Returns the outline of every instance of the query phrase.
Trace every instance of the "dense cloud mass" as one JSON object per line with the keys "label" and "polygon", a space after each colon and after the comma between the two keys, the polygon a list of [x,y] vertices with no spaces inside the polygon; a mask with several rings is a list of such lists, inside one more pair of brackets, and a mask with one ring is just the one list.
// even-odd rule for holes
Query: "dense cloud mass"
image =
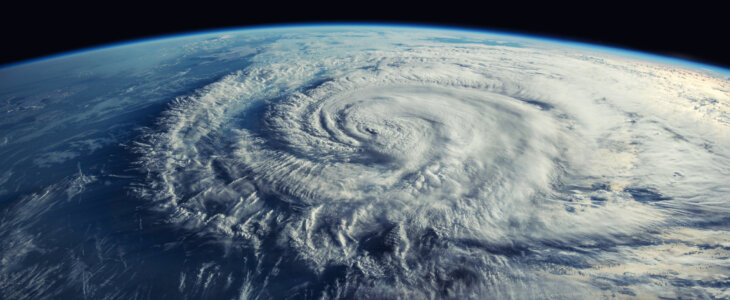
{"label": "dense cloud mass", "polygon": [[[454,32],[377,32],[373,31],[287,34],[250,50],[222,51],[214,59],[238,60],[237,51],[242,51],[249,63],[173,100],[121,146],[132,155],[126,168],[140,174],[124,185],[124,191],[152,221],[139,232],[158,231],[181,237],[154,247],[179,254],[182,268],[168,273],[174,293],[157,291],[152,287],[134,297],[185,295],[190,297],[287,298],[552,298],[679,297],[730,298],[730,234],[730,82],[719,75],[557,44],[472,34],[465,38]],[[83,174],[80,167],[65,193],[69,200],[105,174]],[[51,152],[35,159],[42,166],[77,157],[79,153]],[[98,285],[95,296],[114,298],[131,294],[104,292],[110,288]],[[24,198],[27,203],[39,202],[40,193]],[[5,245],[0,251],[22,255]]]}

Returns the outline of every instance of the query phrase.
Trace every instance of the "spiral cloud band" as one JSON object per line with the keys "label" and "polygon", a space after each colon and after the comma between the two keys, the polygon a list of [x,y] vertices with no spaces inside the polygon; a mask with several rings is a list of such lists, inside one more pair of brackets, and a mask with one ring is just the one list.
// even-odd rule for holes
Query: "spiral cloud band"
{"label": "spiral cloud band", "polygon": [[[403,45],[377,45],[378,37],[368,36],[373,45],[331,45],[328,37],[292,37],[261,52],[251,66],[224,77],[190,95],[177,98],[137,143],[138,166],[148,173],[148,182],[134,190],[139,197],[150,200],[156,212],[167,216],[167,223],[205,235],[227,247],[242,249],[255,258],[243,290],[251,297],[282,296],[286,294],[333,297],[436,297],[579,298],[605,296],[727,296],[728,276],[729,271],[727,226],[730,165],[728,158],[728,82],[706,75],[623,58],[603,58],[546,46],[541,48],[419,42]],[[266,278],[281,274],[310,274],[276,286],[268,285]],[[295,46],[309,43],[305,50],[291,50]]]}
{"label": "spiral cloud band", "polygon": [[623,51],[516,36],[429,28],[354,26],[261,28],[193,35],[115,46],[0,69],[0,287],[1,299],[671,299],[730,299],[730,74],[727,70]]}

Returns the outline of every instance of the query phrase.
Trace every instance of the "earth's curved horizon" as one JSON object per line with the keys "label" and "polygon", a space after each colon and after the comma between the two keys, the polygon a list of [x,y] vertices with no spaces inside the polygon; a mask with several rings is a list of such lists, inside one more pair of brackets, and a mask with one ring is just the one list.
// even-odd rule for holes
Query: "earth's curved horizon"
{"label": "earth's curved horizon", "polygon": [[557,299],[614,298],[730,298],[730,70],[720,67],[625,50],[538,37],[468,29],[384,24],[307,24],[219,30],[127,42],[0,66],[0,295],[7,299],[110,299],[451,298]]}
{"label": "earth's curved horizon", "polygon": [[589,42],[577,39],[515,31],[491,29],[481,27],[420,23],[384,22],[304,22],[302,23],[288,23],[230,27],[174,32],[165,34],[126,39],[63,51],[53,54],[31,57],[1,64],[0,69],[13,67],[40,62],[102,50],[118,47],[131,46],[149,42],[159,42],[168,40],[207,35],[219,35],[229,33],[240,33],[256,31],[272,31],[294,29],[358,28],[391,28],[442,31],[461,32],[497,36],[514,37],[541,41],[575,47],[589,48],[595,50],[631,57],[644,59],[713,72],[722,75],[730,75],[730,68],[710,61],[702,61],[693,59],[688,55],[678,53],[677,55],[660,54],[616,45]]}

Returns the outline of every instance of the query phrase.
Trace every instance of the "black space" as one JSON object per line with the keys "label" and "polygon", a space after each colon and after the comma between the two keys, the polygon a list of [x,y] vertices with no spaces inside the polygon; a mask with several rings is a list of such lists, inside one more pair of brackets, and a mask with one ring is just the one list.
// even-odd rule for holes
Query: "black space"
{"label": "black space", "polygon": [[581,5],[556,4],[552,2],[530,3],[482,2],[478,5],[451,1],[429,4],[425,1],[418,3],[347,1],[317,5],[307,2],[293,4],[271,1],[254,4],[241,1],[234,5],[210,2],[155,4],[101,2],[91,5],[60,3],[47,5],[37,2],[29,2],[0,13],[2,43],[0,65],[116,42],[200,30],[286,23],[329,22],[381,22],[455,26],[488,29],[545,36],[631,49],[722,66],[730,68],[730,44],[727,40],[728,14],[719,1],[713,6],[695,2],[683,2],[681,6],[671,6],[666,3],[654,7],[615,2],[587,2]]}

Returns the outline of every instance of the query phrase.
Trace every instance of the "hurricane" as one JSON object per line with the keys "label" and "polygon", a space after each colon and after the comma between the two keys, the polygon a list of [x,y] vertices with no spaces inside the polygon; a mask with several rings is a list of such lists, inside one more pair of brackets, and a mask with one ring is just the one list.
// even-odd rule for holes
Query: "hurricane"
{"label": "hurricane", "polygon": [[[87,251],[133,257],[122,261],[154,261],[158,250],[168,254],[158,271],[167,290],[142,283],[147,292],[114,291],[108,283],[144,277],[132,264],[114,269],[115,276],[105,275],[103,258],[95,272],[96,284],[85,279],[83,291],[98,298],[155,297],[265,299],[271,298],[364,299],[401,299],[474,298],[535,299],[657,297],[728,298],[730,184],[730,82],[721,76],[682,67],[531,39],[512,41],[503,35],[483,42],[481,32],[457,42],[453,35],[467,34],[447,31],[383,32],[360,29],[351,31],[281,33],[274,38],[254,36],[258,47],[231,48],[229,34],[193,45],[216,51],[215,61],[223,61],[230,68],[182,92],[175,91],[116,145],[125,155],[120,164],[128,175],[85,171],[81,162],[67,179],[9,209],[17,213],[53,193],[70,200],[105,178],[124,178],[119,189],[135,206],[123,231],[127,240],[143,239],[152,248],[137,256],[123,244],[115,245],[114,229],[102,239],[108,244]],[[79,156],[70,154],[35,158],[42,167]],[[1,221],[34,231],[22,216]],[[3,239],[23,236],[4,230]],[[26,255],[5,246],[4,253]],[[180,77],[196,76],[188,69]]]}

